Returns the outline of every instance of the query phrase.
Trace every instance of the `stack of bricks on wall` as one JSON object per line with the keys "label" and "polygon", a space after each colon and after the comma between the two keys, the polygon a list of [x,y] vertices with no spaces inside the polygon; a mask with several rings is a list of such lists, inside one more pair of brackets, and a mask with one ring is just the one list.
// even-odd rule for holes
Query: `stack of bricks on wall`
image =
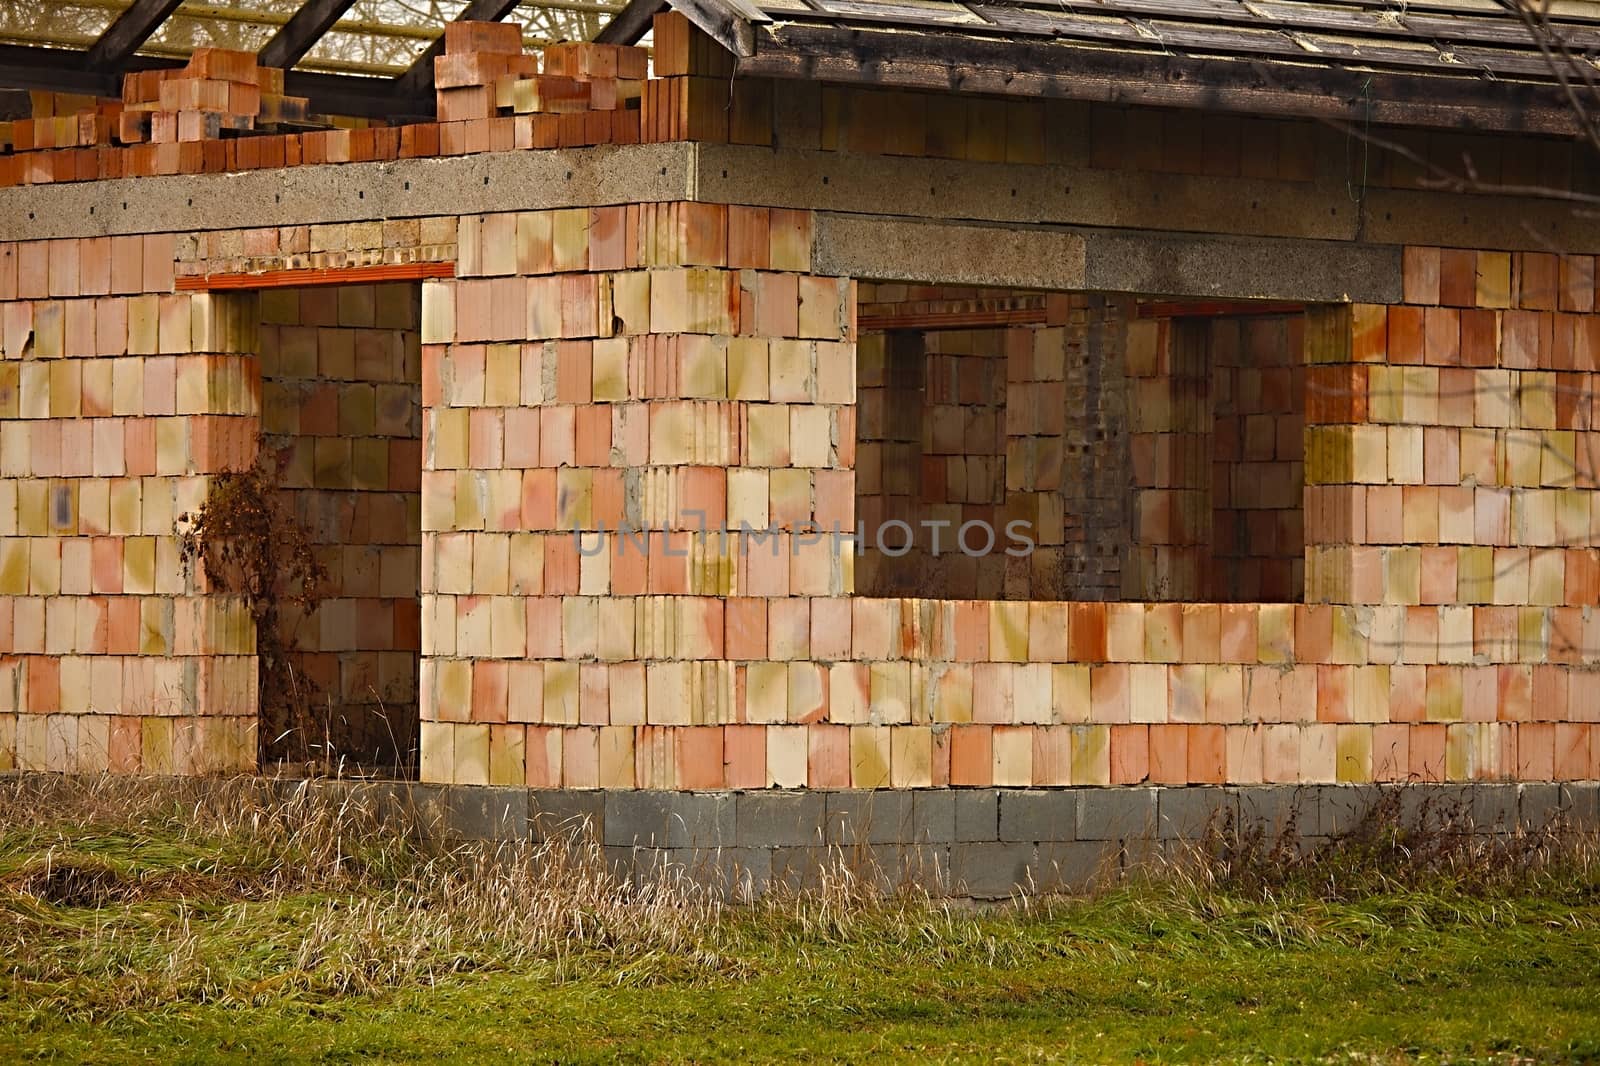
{"label": "stack of bricks on wall", "polygon": [[[1407,245],[1401,297],[1390,303],[1207,308],[1153,294],[1055,293],[845,277],[818,249],[822,208],[628,198],[534,211],[509,192],[504,211],[10,242],[0,251],[0,768],[196,773],[257,768],[254,636],[243,606],[179,565],[175,518],[203,504],[213,475],[250,464],[263,443],[286,457],[285,487],[337,575],[331,601],[302,628],[298,651],[346,718],[381,704],[419,718],[419,773],[425,781],[560,788],[856,788],[1600,778],[1599,319],[1593,256]],[[653,78],[639,49],[572,44],[525,56],[518,27],[453,26],[437,68],[440,123],[291,133],[257,131],[270,80],[213,52],[155,88],[132,79],[121,112],[102,103],[68,149],[60,119],[13,124],[0,182],[11,185],[690,139],[1024,167],[1058,162],[1309,185],[1309,123],[1206,120],[1198,140],[1154,113],[1083,104],[807,86],[781,104],[770,83],[730,78],[732,59],[671,12],[656,19]],[[1034,554],[934,557],[921,520],[1026,524]],[[243,274],[396,265],[428,268],[382,285],[250,291]],[[915,533],[912,552],[857,551],[857,530],[894,518]]]}

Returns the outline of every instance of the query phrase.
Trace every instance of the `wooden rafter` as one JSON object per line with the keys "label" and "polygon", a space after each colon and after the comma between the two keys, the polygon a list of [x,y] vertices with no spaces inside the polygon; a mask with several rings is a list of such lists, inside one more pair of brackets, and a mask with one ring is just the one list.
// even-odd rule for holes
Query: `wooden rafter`
{"label": "wooden rafter", "polygon": [[97,73],[117,74],[127,59],[145,43],[180,4],[182,0],[135,0],[132,4],[118,16],[88,50],[84,59],[85,68]]}
{"label": "wooden rafter", "polygon": [[300,60],[334,25],[353,4],[355,0],[305,0],[286,24],[282,26],[258,53],[258,62],[263,66],[288,69],[294,67]]}
{"label": "wooden rafter", "polygon": [[606,24],[594,39],[600,43],[624,45],[634,45],[650,30],[654,15],[668,8],[667,0],[634,0]]}
{"label": "wooden rafter", "polygon": [[[286,91],[291,95],[309,97],[314,113],[369,116],[398,120],[421,119],[433,112],[432,99],[396,97],[390,79],[351,76],[293,69],[285,72]],[[34,48],[0,44],[0,87],[116,97],[121,94],[120,73],[85,69],[85,52],[56,48]],[[128,58],[122,69],[126,71],[181,66],[182,60],[137,54]]]}

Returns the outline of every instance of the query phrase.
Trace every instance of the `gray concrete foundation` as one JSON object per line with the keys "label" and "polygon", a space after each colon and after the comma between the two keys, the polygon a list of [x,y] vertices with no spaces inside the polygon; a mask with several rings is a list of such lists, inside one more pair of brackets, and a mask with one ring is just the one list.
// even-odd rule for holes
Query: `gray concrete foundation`
{"label": "gray concrete foundation", "polygon": [[886,888],[913,885],[937,894],[997,900],[1020,890],[1079,890],[1122,876],[1157,858],[1177,858],[1214,829],[1260,830],[1272,841],[1290,829],[1302,849],[1354,830],[1385,791],[1397,792],[1401,818],[1411,825],[1422,819],[1460,833],[1513,833],[1557,824],[1589,833],[1600,829],[1600,782],[1370,785],[1151,786],[1041,789],[937,789],[823,792],[770,790],[703,792],[572,790],[317,781],[310,788],[329,791],[366,790],[378,806],[405,803],[441,832],[458,839],[542,841],[587,834],[600,844],[613,869],[625,877],[644,878],[668,870],[740,895],[759,895],[775,887],[814,888],[844,868]]}

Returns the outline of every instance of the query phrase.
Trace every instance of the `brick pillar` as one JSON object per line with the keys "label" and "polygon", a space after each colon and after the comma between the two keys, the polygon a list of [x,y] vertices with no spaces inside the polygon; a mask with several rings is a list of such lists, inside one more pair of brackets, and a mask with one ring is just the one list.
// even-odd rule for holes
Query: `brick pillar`
{"label": "brick pillar", "polygon": [[[812,636],[834,641],[848,626],[852,557],[824,539],[795,545],[795,532],[808,522],[854,527],[854,294],[849,280],[810,275],[810,217],[806,213],[688,204],[643,205],[461,218],[458,280],[424,285],[422,777],[429,780],[579,787],[711,787],[806,783],[808,730],[782,727],[820,716],[827,703],[826,669],[812,662]],[[776,539],[697,534],[702,521],[709,527],[779,528]]]}
{"label": "brick pillar", "polygon": [[254,458],[259,421],[259,376],[253,358],[254,297],[173,293],[175,239],[171,234],[0,245],[0,549],[0,751],[15,751],[15,765],[25,769],[167,773],[239,772],[256,766],[254,633],[239,601],[210,593],[201,574],[186,579],[179,561],[175,517],[205,500],[209,474],[246,465]]}
{"label": "brick pillar", "polygon": [[1600,318],[1596,318],[1593,258],[1407,247],[1402,304],[1321,309],[1308,329],[1307,430],[1307,600],[1357,606],[1353,619],[1369,629],[1369,660],[1391,665],[1388,717],[1414,721],[1409,740],[1414,768],[1419,750],[1435,752],[1437,776],[1459,779],[1504,774],[1533,779],[1592,775],[1591,725],[1600,715],[1592,665],[1598,658],[1593,606],[1600,601],[1595,463],[1600,443],[1592,427],[1595,373],[1600,367]]}

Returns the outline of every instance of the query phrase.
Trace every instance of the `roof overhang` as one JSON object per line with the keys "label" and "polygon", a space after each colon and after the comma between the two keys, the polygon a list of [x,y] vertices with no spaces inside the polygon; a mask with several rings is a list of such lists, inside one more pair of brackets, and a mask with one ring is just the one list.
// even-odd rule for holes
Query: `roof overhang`
{"label": "roof overhang", "polygon": [[1052,98],[1450,130],[1575,135],[1587,132],[1562,81],[1600,80],[1600,19],[1573,18],[1544,26],[1567,50],[1546,57],[1531,27],[1510,10],[1447,0],[1409,4],[1404,11],[1372,0],[1336,4],[1242,0],[1085,0],[1070,4],[911,2],[900,0],[784,0],[785,6],[755,6],[748,0],[633,0],[599,38],[629,44],[647,31],[652,14],[670,5],[737,56],[739,75],[942,91]]}

